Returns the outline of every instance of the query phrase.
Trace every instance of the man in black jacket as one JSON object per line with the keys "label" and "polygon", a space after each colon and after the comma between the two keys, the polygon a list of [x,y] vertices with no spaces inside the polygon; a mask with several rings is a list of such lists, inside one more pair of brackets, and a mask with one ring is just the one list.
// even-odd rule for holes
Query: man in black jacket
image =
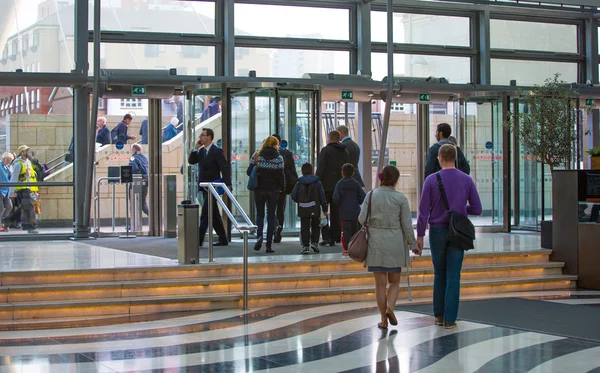
{"label": "man in black jacket", "polygon": [[[188,164],[198,164],[198,182],[213,182],[222,180],[229,189],[231,189],[230,167],[226,159],[222,149],[212,144],[214,133],[212,129],[206,128],[202,130],[199,140],[202,146],[191,152],[188,158]],[[217,246],[228,246],[228,238],[219,212],[217,200],[211,196],[213,207],[213,225],[219,239],[214,245]],[[199,230],[199,245],[203,246],[204,237],[208,228],[208,192],[202,188],[204,202],[202,208],[201,220]]]}
{"label": "man in black jacket", "polygon": [[[442,169],[441,168],[438,157],[439,150],[442,145],[451,144],[449,138],[451,134],[451,128],[449,124],[445,123],[440,123],[437,127],[435,137],[437,142],[430,147],[428,151],[424,175],[425,178],[430,175]],[[470,166],[461,149],[456,145],[457,154],[455,163],[455,167],[468,175],[470,174]]]}
{"label": "man in black jacket", "polygon": [[354,177],[357,181],[361,187],[365,187],[365,185],[360,174],[358,163],[360,158],[360,148],[357,143],[352,140],[349,134],[348,126],[342,125],[339,126],[335,129],[340,132],[342,138],[341,143],[345,146],[350,158],[350,162],[354,167]]}
{"label": "man in black jacket", "polygon": [[295,185],[298,180],[297,170],[295,165],[293,153],[290,151],[281,147],[281,137],[277,134],[271,135],[279,140],[279,153],[284,159],[284,170],[286,185],[285,189],[280,193],[276,211],[277,226],[273,242],[277,243],[281,242],[281,233],[283,228],[285,215],[284,214],[286,206],[287,196],[289,194],[293,191]]}
{"label": "man in black jacket", "polygon": [[334,246],[335,242],[340,242],[341,238],[341,230],[338,206],[334,203],[332,199],[336,184],[342,177],[342,166],[351,160],[344,144],[340,144],[341,136],[339,131],[335,130],[328,133],[328,139],[329,143],[321,150],[318,157],[316,174],[322,182],[329,208],[329,225],[322,228],[322,233],[323,241],[319,244]]}

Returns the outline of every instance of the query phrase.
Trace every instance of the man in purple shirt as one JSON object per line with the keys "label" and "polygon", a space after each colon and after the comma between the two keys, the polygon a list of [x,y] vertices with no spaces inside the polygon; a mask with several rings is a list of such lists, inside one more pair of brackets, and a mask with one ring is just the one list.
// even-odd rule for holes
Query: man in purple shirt
{"label": "man in purple shirt", "polygon": [[[435,324],[450,329],[455,328],[459,304],[460,286],[460,274],[465,251],[458,247],[448,246],[446,240],[449,220],[449,216],[444,206],[435,173],[427,177],[424,183],[420,202],[417,226],[417,235],[418,255],[423,251],[423,239],[428,222],[429,224],[429,237],[432,260],[434,268],[434,285],[433,304],[435,320]],[[450,144],[440,146],[438,157],[441,168],[439,172],[444,186],[450,210],[466,215],[480,215],[482,211],[481,201],[474,183],[470,176],[455,168],[455,161],[457,154],[456,147]]]}

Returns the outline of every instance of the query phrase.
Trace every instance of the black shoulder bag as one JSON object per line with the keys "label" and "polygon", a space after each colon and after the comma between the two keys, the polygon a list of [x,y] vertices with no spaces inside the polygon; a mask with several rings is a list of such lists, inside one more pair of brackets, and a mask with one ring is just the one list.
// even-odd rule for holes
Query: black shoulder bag
{"label": "black shoulder bag", "polygon": [[447,243],[451,246],[459,247],[464,250],[469,250],[474,249],[475,229],[468,217],[454,211],[451,211],[449,205],[445,191],[440,174],[437,171],[436,176],[438,182],[438,186],[444,203],[445,208],[449,216],[449,222],[447,236]]}

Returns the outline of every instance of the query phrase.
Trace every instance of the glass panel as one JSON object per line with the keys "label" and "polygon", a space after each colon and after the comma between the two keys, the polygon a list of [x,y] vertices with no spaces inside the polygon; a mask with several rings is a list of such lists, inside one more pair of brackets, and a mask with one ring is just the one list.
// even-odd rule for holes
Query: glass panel
{"label": "glass panel", "polygon": [[[102,1],[101,16],[101,29],[115,31],[137,31],[194,34],[215,34],[215,3],[206,1],[155,0],[145,0],[143,1]],[[93,29],[93,1],[89,0],[89,29]]]}
{"label": "glass panel", "polygon": [[[31,162],[37,181],[50,182],[73,182],[73,154],[69,152],[73,136],[73,97],[69,88],[59,87],[8,87],[0,86],[0,148],[0,155],[6,152],[15,153],[17,159],[10,162],[12,158],[6,158],[7,167],[22,166],[27,158]],[[20,226],[24,229],[11,229],[9,234],[27,234],[28,224],[35,223],[40,233],[72,233],[73,211],[73,188],[65,186],[38,187],[39,199],[32,204],[15,202],[13,210],[4,212],[10,216],[7,224],[15,227]],[[24,145],[29,147],[28,156],[18,150]],[[31,212],[31,220],[26,219],[24,211]],[[13,175],[16,181],[20,180],[16,170]],[[25,181],[26,177],[24,173],[21,181]],[[0,202],[0,208],[5,206]],[[17,187],[11,191],[17,191]]]}
{"label": "glass panel", "polygon": [[[471,171],[470,175],[474,180],[482,202],[483,212],[480,217],[473,217],[474,225],[502,225],[502,160],[503,156],[502,147],[502,109],[500,103],[480,103],[470,102],[466,104],[465,127],[465,136],[463,152],[470,164]],[[491,145],[491,149],[487,149]]]}
{"label": "glass panel", "polygon": [[349,52],[343,51],[329,51],[259,48],[236,48],[235,56],[236,62],[235,61],[236,76],[247,76],[248,70],[255,70],[258,77],[281,77],[300,78],[306,73],[328,73],[349,74]]}
{"label": "glass panel", "polygon": [[231,168],[233,191],[235,197],[244,211],[254,220],[255,217],[251,215],[251,204],[250,193],[247,188],[248,177],[246,171],[249,165],[249,160],[252,154],[252,150],[249,138],[251,118],[249,109],[250,107],[250,96],[248,92],[240,92],[231,97],[231,134],[232,138],[231,142],[232,146],[231,153]]}
{"label": "glass panel", "polygon": [[[176,68],[178,75],[203,75],[214,76],[215,72],[215,48],[208,46],[154,45],[156,44],[120,44],[102,43],[100,55],[101,68],[112,69],[146,69],[167,70],[171,68]],[[88,74],[93,75],[93,43],[88,44],[90,67]]]}
{"label": "glass panel", "polygon": [[553,77],[555,73],[561,73],[560,79],[567,82],[577,82],[577,63],[537,61],[491,59],[491,84],[508,85],[511,80],[516,80],[518,86],[530,86],[536,84],[543,84],[546,79]]}
{"label": "glass panel", "polygon": [[[11,1],[3,1],[0,13],[0,47],[2,51],[0,58],[0,71],[14,71],[21,68],[25,72],[70,72],[74,67],[73,37],[74,11],[74,5],[63,2],[40,0],[23,0],[19,2]],[[15,4],[20,5],[15,11]]]}
{"label": "glass panel", "polygon": [[[471,82],[470,65],[470,58],[466,57],[434,56],[424,55],[394,54],[394,75],[400,75],[412,77],[444,77],[451,83],[466,83]],[[384,53],[372,53],[372,71],[374,80],[382,80],[387,74],[387,55]]]}
{"label": "glass panel", "polygon": [[[394,13],[394,34],[393,39],[394,43],[404,43],[434,45],[470,46],[470,33],[469,18],[465,17],[442,16],[423,14]],[[371,27],[372,41],[377,42],[387,42],[387,16],[386,12],[373,11],[371,14]]]}
{"label": "glass panel", "polygon": [[578,53],[578,37],[577,33],[578,29],[576,25],[540,23],[491,19],[490,22],[490,41],[492,49],[527,50],[570,53]]}
{"label": "glass panel", "polygon": [[[235,34],[240,35],[301,38],[322,39],[349,40],[349,9],[337,9],[271,5],[245,4],[235,4]],[[268,20],[268,22],[260,22],[259,19]]]}

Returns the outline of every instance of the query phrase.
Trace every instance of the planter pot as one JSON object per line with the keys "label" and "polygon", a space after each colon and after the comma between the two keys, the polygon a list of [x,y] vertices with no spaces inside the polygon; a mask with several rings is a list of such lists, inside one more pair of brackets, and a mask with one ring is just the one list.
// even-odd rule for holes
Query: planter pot
{"label": "planter pot", "polygon": [[595,156],[591,157],[591,169],[596,170],[600,170],[600,156]]}

